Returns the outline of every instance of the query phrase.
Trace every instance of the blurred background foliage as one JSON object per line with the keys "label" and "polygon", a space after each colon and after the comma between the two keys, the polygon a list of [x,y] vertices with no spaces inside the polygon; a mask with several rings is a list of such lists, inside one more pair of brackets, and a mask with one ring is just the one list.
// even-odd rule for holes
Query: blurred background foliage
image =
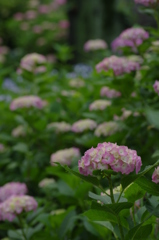
{"label": "blurred background foliage", "polygon": [[[55,43],[53,39],[59,40],[58,37],[55,37],[56,31],[54,30],[48,32],[43,30],[41,35],[45,34],[45,39],[47,33],[47,45],[43,43],[42,36],[39,41],[40,43],[38,48],[37,43],[37,39],[35,35],[31,34],[33,30],[32,25],[36,25],[37,18],[41,18],[41,23],[45,18],[45,21],[54,22],[58,22],[59,19],[66,18],[69,20],[69,32],[65,39],[73,48],[75,52],[75,59],[77,62],[84,60],[83,46],[86,41],[90,39],[104,39],[110,44],[113,39],[120,34],[121,31],[135,24],[153,24],[152,19],[139,13],[136,8],[133,0],[120,0],[122,1],[114,0],[109,1],[103,0],[68,0],[66,6],[60,11],[53,11],[48,16],[46,15],[38,17],[32,21],[30,26],[27,27],[24,20],[23,26],[26,30],[20,31],[19,23],[14,19],[14,15],[19,12],[25,13],[28,8],[29,10],[30,3],[34,4],[35,0],[30,1],[10,0],[0,0],[0,34],[3,39],[5,44],[12,49],[20,49],[18,50],[24,52],[19,55],[24,55],[24,53],[36,51],[42,53],[46,52],[50,53],[55,51],[54,46]],[[42,0],[36,4],[47,4],[54,1]],[[18,53],[15,50],[14,53]]]}

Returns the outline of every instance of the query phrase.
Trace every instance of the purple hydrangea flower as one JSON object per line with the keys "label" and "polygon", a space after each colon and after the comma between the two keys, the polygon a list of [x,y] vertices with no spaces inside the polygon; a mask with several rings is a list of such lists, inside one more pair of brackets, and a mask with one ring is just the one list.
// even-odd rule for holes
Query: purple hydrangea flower
{"label": "purple hydrangea flower", "polygon": [[116,172],[120,172],[123,174],[128,174],[136,169],[136,173],[138,173],[140,169],[142,164],[141,159],[142,158],[136,154],[138,153],[134,150],[129,149],[127,146],[119,146],[116,144],[108,142],[109,143],[105,142],[104,143],[100,143],[96,148],[92,148],[86,151],[84,155],[79,162],[78,167],[79,165],[79,172],[84,175],[92,175],[93,171],[98,169],[102,170],[111,169],[115,171]]}

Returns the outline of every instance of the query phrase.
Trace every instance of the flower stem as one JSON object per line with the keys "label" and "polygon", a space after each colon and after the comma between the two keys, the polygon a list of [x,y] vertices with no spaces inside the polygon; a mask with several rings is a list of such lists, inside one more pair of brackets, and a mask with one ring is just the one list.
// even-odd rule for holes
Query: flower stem
{"label": "flower stem", "polygon": [[24,231],[23,227],[23,223],[20,215],[17,216],[17,217],[19,221],[19,224],[21,228],[22,234],[25,240],[27,240],[27,237]]}
{"label": "flower stem", "polygon": [[110,191],[110,195],[112,203],[115,203],[113,191],[113,187],[111,178],[111,174],[108,178],[107,176],[108,179]]}
{"label": "flower stem", "polygon": [[134,223],[134,227],[136,225],[135,212],[134,205],[132,208],[132,215]]}
{"label": "flower stem", "polygon": [[120,230],[121,240],[125,240],[124,239],[123,226],[122,228],[120,217],[119,216],[117,217],[119,229]]}
{"label": "flower stem", "polygon": [[[112,203],[114,204],[115,203],[113,191],[113,186],[111,178],[111,174],[108,178],[107,176],[109,182],[110,194]],[[121,237],[121,240],[124,240],[124,236],[123,229],[121,223],[121,221],[119,216],[118,214],[117,218],[119,229]]]}

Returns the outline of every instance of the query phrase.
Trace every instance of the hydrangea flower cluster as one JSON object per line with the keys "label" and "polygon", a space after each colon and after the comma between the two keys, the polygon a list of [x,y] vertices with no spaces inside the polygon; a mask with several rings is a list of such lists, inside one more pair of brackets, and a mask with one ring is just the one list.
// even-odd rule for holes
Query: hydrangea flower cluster
{"label": "hydrangea flower cluster", "polygon": [[103,110],[107,107],[111,105],[111,101],[105,100],[99,99],[101,100],[97,100],[92,103],[89,105],[89,109],[90,111],[97,110]]}
{"label": "hydrangea flower cluster", "polygon": [[27,212],[32,210],[36,210],[38,204],[37,204],[36,200],[32,197],[26,195],[24,196],[12,196],[2,203],[0,203],[0,220],[5,221],[5,220],[12,221],[13,221],[15,217],[16,219],[16,215],[18,215],[22,212],[24,211]]}
{"label": "hydrangea flower cluster", "polygon": [[47,129],[52,130],[52,129],[56,131],[58,133],[67,132],[71,130],[71,125],[63,121],[64,122],[55,122],[48,124]]}
{"label": "hydrangea flower cluster", "polygon": [[107,44],[104,40],[98,39],[94,40],[91,40],[87,41],[84,45],[84,49],[86,52],[98,50],[102,49],[106,49],[107,48]]}
{"label": "hydrangea flower cluster", "polygon": [[134,3],[140,4],[146,6],[150,6],[159,2],[158,0],[133,0],[136,2]]}
{"label": "hydrangea flower cluster", "polygon": [[135,61],[133,62],[138,62],[140,64],[144,63],[143,62],[143,58],[141,56],[137,55],[129,55],[131,56],[127,56],[128,60]]}
{"label": "hydrangea flower cluster", "polygon": [[77,157],[80,157],[80,152],[78,148],[73,147],[71,148],[60,150],[56,152],[51,155],[51,165],[53,166],[57,166],[53,163],[58,162],[61,164],[67,165],[71,165],[72,160]]}
{"label": "hydrangea flower cluster", "polygon": [[119,125],[115,122],[111,121],[109,122],[105,122],[99,125],[96,129],[94,133],[97,137],[103,136],[102,135],[106,137],[107,136],[109,136],[120,130],[119,127]]}
{"label": "hydrangea flower cluster", "polygon": [[159,81],[157,80],[156,80],[153,86],[155,92],[159,95]]}
{"label": "hydrangea flower cluster", "polygon": [[29,95],[31,96],[23,96],[15,99],[11,102],[10,106],[10,110],[14,111],[15,110],[21,108],[27,108],[34,107],[40,109],[42,109],[47,103],[37,96],[33,96]]}
{"label": "hydrangea flower cluster", "polygon": [[121,96],[121,92],[117,91],[113,89],[111,89],[108,87],[105,86],[101,88],[100,94],[102,97],[106,96],[108,98],[113,98],[120,97]]}
{"label": "hydrangea flower cluster", "polygon": [[55,180],[52,178],[47,178],[43,179],[43,180],[39,182],[39,186],[40,188],[44,188],[49,186],[53,184],[54,182],[55,184]]}
{"label": "hydrangea flower cluster", "polygon": [[149,37],[149,33],[147,32],[142,28],[138,27],[139,28],[129,28],[125,30],[113,41],[111,46],[112,46],[113,51],[115,51],[124,47],[131,47],[133,51],[136,51],[137,46],[141,45],[145,39],[147,39]]}
{"label": "hydrangea flower cluster", "polygon": [[80,120],[76,122],[72,125],[72,131],[78,133],[80,133],[86,130],[93,130],[95,129],[97,125],[95,121],[90,119],[83,119],[85,120]]}
{"label": "hydrangea flower cluster", "polygon": [[156,184],[159,183],[159,167],[155,168],[155,170],[153,174],[152,175],[152,181],[156,183]]}
{"label": "hydrangea flower cluster", "polygon": [[76,79],[71,79],[69,82],[69,86],[76,88],[79,88],[85,86],[85,83],[82,79],[78,78],[74,78]]}
{"label": "hydrangea flower cluster", "polygon": [[96,68],[97,72],[101,72],[102,70],[107,71],[109,71],[111,68],[116,76],[121,75],[125,73],[130,73],[130,72],[138,70],[140,67],[139,63],[132,61],[131,61],[124,57],[111,56],[111,57],[106,58],[101,61],[101,62],[96,65]]}
{"label": "hydrangea flower cluster", "polygon": [[120,116],[114,115],[114,120],[118,120],[123,121],[129,117],[129,116],[133,115],[135,117],[139,116],[141,114],[138,112],[134,112],[134,113],[130,110],[128,110],[124,108],[122,108],[122,115]]}
{"label": "hydrangea flower cluster", "polygon": [[24,127],[24,126],[21,125],[13,129],[11,134],[13,135],[11,136],[18,138],[16,137],[21,137],[22,135],[22,137],[26,135],[26,131]]}
{"label": "hydrangea flower cluster", "polygon": [[103,143],[99,143],[97,147],[96,148],[92,148],[86,151],[84,155],[81,159],[78,164],[79,168],[79,172],[84,175],[92,175],[94,170],[102,170],[111,169],[115,171],[116,172],[120,172],[123,174],[128,174],[136,169],[136,173],[138,173],[140,169],[142,164],[141,159],[142,158],[136,154],[138,153],[134,150],[129,149],[127,146],[119,146],[116,144],[108,142],[109,143],[105,142]]}
{"label": "hydrangea flower cluster", "polygon": [[34,53],[30,53],[32,54],[29,54],[25,56],[21,59],[20,66],[22,70],[27,70],[27,71],[36,73],[39,72],[45,72],[46,70],[45,66],[43,66],[41,65],[45,65],[47,61],[45,57],[46,56],[44,56],[40,54]]}
{"label": "hydrangea flower cluster", "polygon": [[27,187],[25,183],[15,182],[11,182],[4,185],[5,186],[0,187],[0,202],[3,202],[4,201],[13,195],[17,195],[19,196],[24,195],[26,194],[28,190],[27,191]]}
{"label": "hydrangea flower cluster", "polygon": [[0,144],[0,153],[1,153],[5,151],[5,147],[1,142]]}
{"label": "hydrangea flower cluster", "polygon": [[77,92],[73,90],[67,91],[69,90],[62,90],[61,93],[62,96],[69,97],[75,96],[77,93]]}

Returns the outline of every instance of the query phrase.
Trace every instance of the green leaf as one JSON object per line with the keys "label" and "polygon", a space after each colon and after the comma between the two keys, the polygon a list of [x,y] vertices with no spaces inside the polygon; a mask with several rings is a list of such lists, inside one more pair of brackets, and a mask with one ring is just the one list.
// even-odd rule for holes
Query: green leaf
{"label": "green leaf", "polygon": [[70,211],[64,219],[59,230],[59,235],[61,240],[65,234],[69,231],[70,231],[74,228],[76,219],[77,214],[76,216],[76,212],[77,211],[73,210],[71,211]]}
{"label": "green leaf", "polygon": [[92,209],[90,210],[89,210],[83,213],[83,215],[87,217],[89,220],[94,221],[108,221],[112,222],[117,223],[117,220],[116,215],[115,217],[112,213],[104,211],[105,210],[100,210]]}
{"label": "green leaf", "polygon": [[157,150],[157,152],[156,150],[152,156],[152,158],[159,157],[159,150]]}
{"label": "green leaf", "polygon": [[149,108],[150,109],[146,109],[146,115],[149,122],[155,127],[159,129],[159,111],[154,110]]}
{"label": "green leaf", "polygon": [[108,212],[114,214],[115,216],[119,216],[118,215],[122,210],[126,209],[130,209],[133,205],[133,203],[128,202],[124,202],[111,204],[107,204],[102,206],[99,204],[95,202],[92,202],[91,208],[94,209]]}
{"label": "green leaf", "polygon": [[125,240],[141,240],[145,239],[143,240],[147,239],[147,237],[151,234],[152,230],[152,225],[150,224],[143,226],[141,225],[143,224],[138,224],[140,225],[133,227],[135,228],[130,229],[130,230],[126,236],[125,235]]}
{"label": "green leaf", "polygon": [[96,223],[102,226],[103,226],[113,232],[114,232],[114,229],[111,223],[107,221],[94,221],[94,223]]}
{"label": "green leaf", "polygon": [[155,196],[159,196],[159,189],[158,185],[144,177],[140,177],[140,178],[136,180],[136,183],[143,189],[147,192]]}
{"label": "green leaf", "polygon": [[153,215],[157,217],[158,219],[159,217],[159,204],[156,205],[158,206],[153,206],[151,202],[150,203],[151,198],[150,200],[147,200],[145,204],[146,208],[151,215],[149,216],[153,216]]}
{"label": "green leaf", "polygon": [[20,143],[16,144],[13,148],[14,151],[16,151],[24,153],[28,152],[28,148],[26,144],[24,143]]}
{"label": "green leaf", "polygon": [[78,177],[83,180],[92,184],[95,186],[99,187],[100,184],[98,179],[95,177],[89,176],[85,176],[75,171],[74,171],[71,169],[66,165],[63,166],[56,162],[56,164],[60,166],[66,170],[68,172]]}
{"label": "green leaf", "polygon": [[[125,190],[124,193],[124,197],[128,199],[128,201],[133,202],[133,203],[137,200],[141,198],[145,195],[146,191],[141,188],[138,184],[134,183],[130,184]],[[140,181],[140,178],[139,179]]]}
{"label": "green leaf", "polygon": [[133,182],[134,182],[138,179],[143,176],[158,165],[159,165],[159,159],[155,164],[148,166],[146,166],[144,170],[141,172],[137,174],[131,174],[127,176],[122,178],[121,181],[122,187],[124,192],[124,189],[128,186]]}
{"label": "green leaf", "polygon": [[111,202],[111,198],[108,196],[107,195],[103,196],[95,194],[91,192],[89,192],[89,197],[96,200],[101,201],[101,203],[108,204],[112,203]]}

